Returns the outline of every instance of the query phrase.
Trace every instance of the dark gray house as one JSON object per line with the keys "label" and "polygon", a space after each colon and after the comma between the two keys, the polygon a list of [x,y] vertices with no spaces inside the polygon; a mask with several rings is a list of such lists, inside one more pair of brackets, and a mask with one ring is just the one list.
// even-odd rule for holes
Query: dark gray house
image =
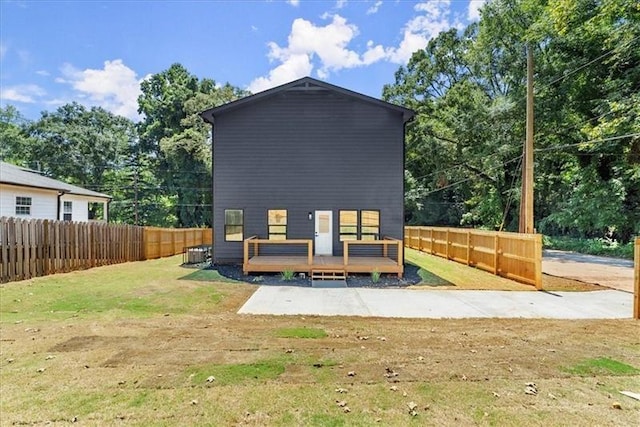
{"label": "dark gray house", "polygon": [[[387,237],[403,241],[404,126],[415,114],[411,110],[310,78],[306,77],[289,83],[203,112],[200,116],[213,125],[213,193],[214,263],[248,262],[247,248],[253,248],[258,256],[257,243],[245,240],[251,238],[260,242],[259,255],[307,255],[307,268],[295,268],[311,272],[312,257],[334,257],[334,266],[340,264],[335,258],[344,256],[345,243],[380,241]],[[281,260],[274,268],[259,271],[278,271],[289,264]],[[382,245],[387,256],[387,246]]]}

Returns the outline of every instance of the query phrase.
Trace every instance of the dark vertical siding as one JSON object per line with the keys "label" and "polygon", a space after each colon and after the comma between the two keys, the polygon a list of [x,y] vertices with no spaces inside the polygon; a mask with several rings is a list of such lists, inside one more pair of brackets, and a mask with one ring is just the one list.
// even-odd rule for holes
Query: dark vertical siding
{"label": "dark vertical siding", "polygon": [[267,209],[288,209],[288,238],[314,238],[314,221],[308,219],[308,213],[317,210],[333,210],[334,255],[342,255],[342,245],[339,241],[339,209],[380,210],[380,235],[402,238],[403,222],[403,122],[402,113],[326,90],[299,91],[291,90],[216,116],[214,130],[214,257],[217,262],[241,261],[242,255],[242,242],[224,242],[224,209],[244,209],[245,238],[254,235],[267,238]]}

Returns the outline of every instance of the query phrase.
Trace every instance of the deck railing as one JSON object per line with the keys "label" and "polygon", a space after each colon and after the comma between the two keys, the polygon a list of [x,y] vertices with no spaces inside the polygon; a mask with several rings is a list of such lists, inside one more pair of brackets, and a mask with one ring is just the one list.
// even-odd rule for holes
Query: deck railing
{"label": "deck railing", "polygon": [[345,240],[343,243],[343,251],[344,265],[346,266],[349,264],[350,246],[381,246],[382,250],[381,255],[385,258],[389,258],[390,247],[395,247],[395,261],[398,268],[397,274],[402,275],[404,263],[403,250],[403,242],[400,240],[388,237],[384,237],[383,240]]}
{"label": "deck railing", "polygon": [[405,246],[417,250],[468,265],[505,277],[524,283],[533,285],[538,289],[542,289],[542,236],[538,234],[526,234],[467,229],[436,227],[426,227],[406,226],[405,231]]}
{"label": "deck railing", "polygon": [[[327,267],[326,263],[314,265],[313,240],[307,239],[272,240],[261,239],[257,236],[251,236],[243,241],[243,270],[245,274],[252,271],[282,271],[289,268],[310,273],[312,269]],[[343,257],[332,257],[341,260],[334,264],[328,264],[333,268],[343,268],[347,271],[356,272],[370,272],[375,270],[402,275],[404,265],[402,241],[386,237],[382,240],[356,240],[343,242]],[[260,247],[266,245],[303,245],[304,249],[300,254],[295,256],[270,253],[264,254]],[[380,247],[380,255],[372,255],[369,250],[364,254],[353,255],[355,246]],[[393,259],[394,264],[384,263],[363,263],[363,258],[375,258],[382,257]],[[252,261],[253,257],[259,257]]]}
{"label": "deck railing", "polygon": [[254,235],[244,240],[243,245],[244,245],[243,252],[243,268],[245,275],[249,270],[249,258],[260,255],[260,245],[306,245],[306,252],[307,264],[310,268],[313,263],[313,241],[309,239],[297,239],[277,240],[261,239]]}

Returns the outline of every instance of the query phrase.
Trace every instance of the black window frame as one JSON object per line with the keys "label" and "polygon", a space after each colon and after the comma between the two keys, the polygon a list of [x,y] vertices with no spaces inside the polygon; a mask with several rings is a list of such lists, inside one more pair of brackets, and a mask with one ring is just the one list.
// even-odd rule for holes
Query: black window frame
{"label": "black window frame", "polygon": [[[267,234],[268,240],[286,240],[288,231],[288,213],[287,209],[267,209]],[[284,211],[284,217],[285,221],[284,224],[278,223],[271,223],[271,217],[270,212],[274,212],[276,211]],[[272,231],[272,227],[284,227],[284,232],[280,231]],[[284,236],[284,238],[272,238],[272,236]]]}
{"label": "black window frame", "polygon": [[[381,219],[380,210],[370,209],[364,209],[360,211],[360,216],[359,220],[360,220],[359,230],[360,240],[380,240],[380,227]],[[377,213],[377,226],[369,225],[364,225],[364,212],[373,212]],[[377,228],[377,232],[373,233],[369,231],[365,232],[362,230],[365,228],[373,228]],[[374,238],[368,239],[363,236],[372,236]]]}
{"label": "black window frame", "polygon": [[[242,242],[244,239],[244,209],[231,208],[233,209],[224,209],[224,238],[225,242]],[[227,211],[239,211],[241,220],[239,224],[229,224],[227,221]],[[237,234],[237,231],[233,233],[230,233],[228,229],[232,227],[236,228],[240,227],[240,240],[234,239],[229,239],[228,237],[230,234]]]}
{"label": "black window frame", "polygon": [[[356,209],[340,209],[338,212],[338,217],[339,241],[343,242],[347,240],[351,241],[352,240],[358,240],[359,224],[359,211]],[[348,224],[342,225],[342,212],[351,212],[355,213],[355,224]],[[343,232],[343,227],[354,227],[354,232]],[[354,238],[344,238],[347,236],[351,236]]]}

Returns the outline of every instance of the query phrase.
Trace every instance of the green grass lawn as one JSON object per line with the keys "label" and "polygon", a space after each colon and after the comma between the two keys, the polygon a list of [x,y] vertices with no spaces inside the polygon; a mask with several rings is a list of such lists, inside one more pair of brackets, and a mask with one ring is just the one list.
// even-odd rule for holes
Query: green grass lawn
{"label": "green grass lawn", "polygon": [[198,313],[208,309],[220,301],[222,294],[217,287],[206,286],[207,282],[215,281],[219,283],[224,283],[216,271],[181,269],[176,270],[176,257],[148,261],[108,266],[89,270],[49,276],[16,283],[9,283],[0,288],[0,295],[2,302],[0,309],[0,322],[13,322],[21,320],[50,320],[81,316],[86,318],[99,317],[107,318],[122,317],[147,317],[160,314]]}
{"label": "green grass lawn", "polygon": [[454,289],[519,290],[535,290],[534,287],[526,285],[504,278],[489,273],[484,271],[415,250],[409,248],[405,248],[405,259],[416,266],[420,267],[419,273],[423,280],[422,286],[427,287],[450,287]]}

